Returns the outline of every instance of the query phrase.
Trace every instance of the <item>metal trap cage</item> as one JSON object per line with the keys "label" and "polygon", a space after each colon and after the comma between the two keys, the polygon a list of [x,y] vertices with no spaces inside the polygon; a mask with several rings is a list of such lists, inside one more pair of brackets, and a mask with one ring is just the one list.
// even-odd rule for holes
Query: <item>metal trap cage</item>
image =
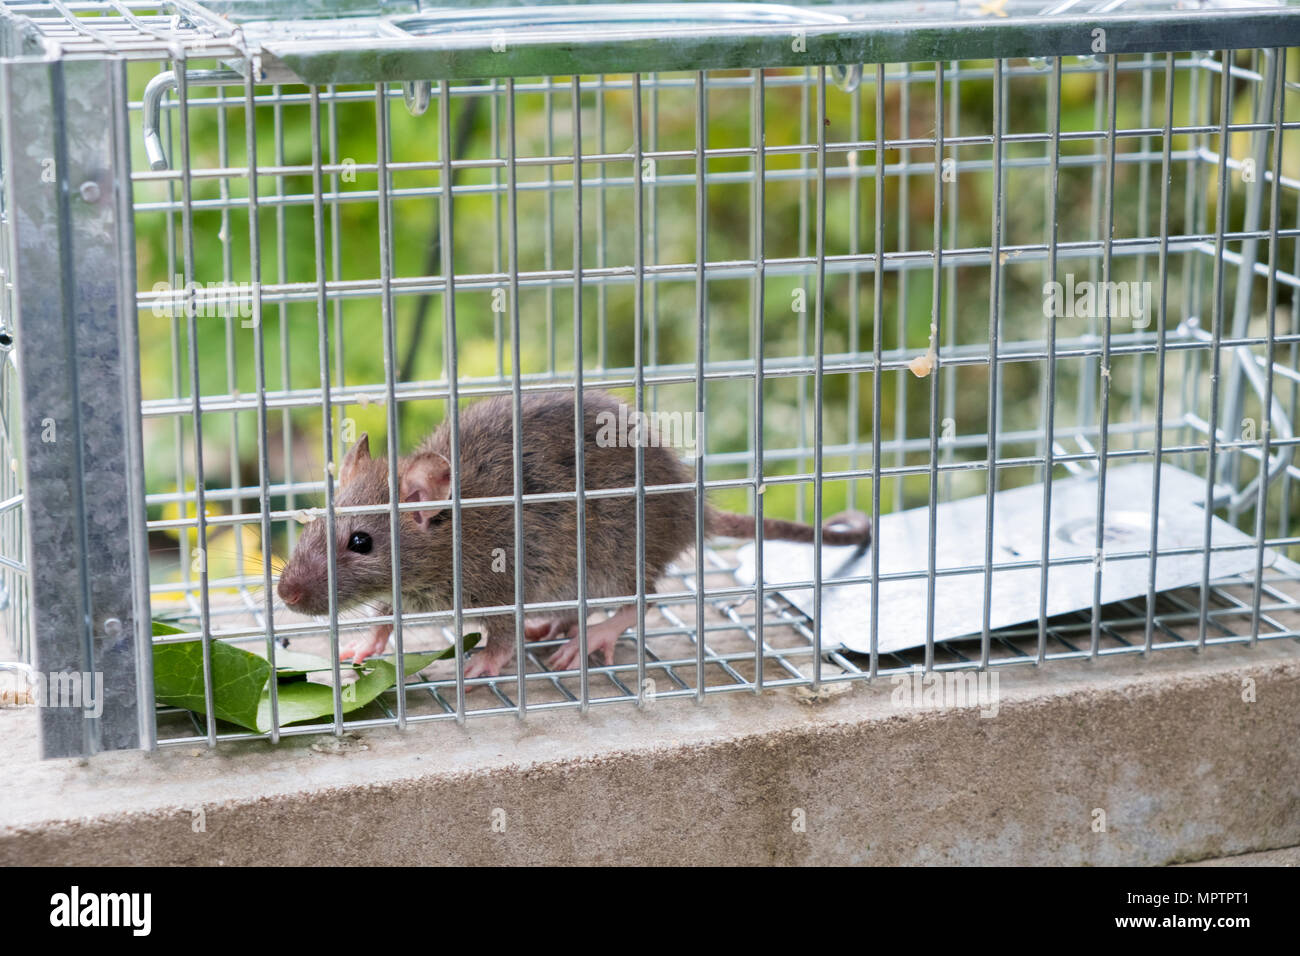
{"label": "metal trap cage", "polygon": [[[1300,270],[1296,103],[1300,14],[1292,3],[994,2],[851,4],[679,3],[495,6],[376,0],[51,3],[0,5],[3,323],[0,599],[12,663],[36,681],[67,674],[103,677],[100,713],[44,702],[40,716],[46,756],[615,704],[943,671],[1297,638],[1300,608],[1294,423],[1300,410],[1300,328],[1292,302]],[[269,680],[270,726],[243,731],[214,717],[213,649],[232,644],[277,660],[306,648],[336,659],[341,637],[391,622],[397,659],[454,646],[481,607],[381,614],[333,608],[325,621],[290,615],[275,597],[275,572],[309,520],[334,521],[336,462],[363,431],[393,460],[468,401],[610,388],[638,412],[685,416],[696,498],[756,517],[757,545],[697,539],[665,578],[622,597],[515,605],[517,662],[499,676],[465,680],[463,654],[427,666],[362,709],[346,710],[346,668],[331,664],[332,717],[282,726],[275,680]],[[585,618],[631,602],[644,610],[609,664],[549,670],[549,641],[524,641],[524,616],[572,608]],[[871,514],[876,540],[866,553],[762,540],[763,516],[817,523],[845,507]],[[154,646],[198,639],[202,648],[201,712],[154,705]],[[635,561],[655,528],[627,528],[627,561]],[[372,506],[397,524],[410,504]],[[511,507],[546,498],[516,486]],[[549,494],[582,508],[579,488]],[[155,635],[157,619],[187,633]]]}

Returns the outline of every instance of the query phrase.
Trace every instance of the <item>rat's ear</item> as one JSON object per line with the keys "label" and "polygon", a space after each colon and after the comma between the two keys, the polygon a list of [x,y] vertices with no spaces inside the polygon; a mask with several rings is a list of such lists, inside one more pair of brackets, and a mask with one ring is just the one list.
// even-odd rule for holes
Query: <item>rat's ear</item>
{"label": "rat's ear", "polygon": [[339,484],[348,484],[355,476],[360,468],[371,461],[368,437],[368,433],[363,433],[345,456],[339,470]]}
{"label": "rat's ear", "polygon": [[[434,454],[420,454],[413,457],[404,469],[400,478],[400,493],[402,502],[447,500],[451,493],[450,466],[442,456]],[[418,524],[426,528],[432,518],[442,509],[438,506],[412,512]]]}

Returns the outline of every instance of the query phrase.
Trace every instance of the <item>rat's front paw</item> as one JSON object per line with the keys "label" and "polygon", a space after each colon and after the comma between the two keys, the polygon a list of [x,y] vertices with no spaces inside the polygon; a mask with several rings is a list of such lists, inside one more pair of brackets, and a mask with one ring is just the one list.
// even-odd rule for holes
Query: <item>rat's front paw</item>
{"label": "rat's front paw", "polygon": [[391,625],[379,625],[367,637],[349,642],[340,650],[340,661],[359,663],[368,657],[382,654],[386,648],[389,637],[393,629]]}

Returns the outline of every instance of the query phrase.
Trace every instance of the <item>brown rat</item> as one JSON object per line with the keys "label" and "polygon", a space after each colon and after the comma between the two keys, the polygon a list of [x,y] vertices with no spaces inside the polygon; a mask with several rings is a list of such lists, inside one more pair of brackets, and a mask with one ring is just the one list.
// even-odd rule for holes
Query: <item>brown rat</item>
{"label": "brown rat", "polygon": [[[577,501],[523,503],[524,593],[526,603],[577,600]],[[462,508],[462,606],[466,609],[514,604],[514,505]],[[575,491],[574,397],[571,391],[524,395],[521,414],[524,495]],[[403,512],[400,519],[402,604],[413,612],[453,608],[453,532],[450,506]],[[474,403],[461,412],[459,426],[460,500],[514,495],[512,397],[500,396]],[[337,603],[340,609],[368,603],[391,614],[390,515],[378,513],[335,516]],[[636,562],[632,545],[637,520],[634,496],[587,498],[585,537],[588,599],[631,596],[637,593]],[[635,444],[609,440],[623,404],[605,391],[584,392],[584,489],[633,488],[636,477]],[[648,590],[696,539],[693,490],[645,495],[645,577]],[[328,613],[326,522],[316,521],[307,526],[279,579],[278,592],[288,607],[312,616]],[[400,496],[406,502],[450,499],[450,428],[446,422],[398,465]],[[388,504],[388,466],[384,458],[372,458],[365,434],[343,458],[335,501],[337,506]],[[473,655],[466,668],[466,677],[494,676],[508,663],[516,645],[513,612],[484,617],[485,648]],[[692,483],[693,475],[647,424],[642,436],[645,487]],[[571,636],[548,662],[554,669],[576,668],[580,654],[576,610],[525,623],[529,640]],[[634,604],[587,628],[588,650],[611,664],[616,640],[637,619]],[[823,543],[864,547],[870,542],[870,519],[848,511],[823,524]],[[707,534],[753,538],[754,517],[718,511],[707,507]],[[813,543],[817,532],[811,525],[765,518],[764,537]],[[359,661],[384,650],[392,627],[385,624],[344,649],[341,656]],[[635,412],[625,409],[623,421],[636,421]]]}

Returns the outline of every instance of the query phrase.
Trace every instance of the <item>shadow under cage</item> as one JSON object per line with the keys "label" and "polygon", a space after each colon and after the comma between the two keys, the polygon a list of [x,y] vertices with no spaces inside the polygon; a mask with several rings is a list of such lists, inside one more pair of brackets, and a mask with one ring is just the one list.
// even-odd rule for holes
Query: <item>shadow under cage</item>
{"label": "shadow under cage", "polygon": [[[1297,16],[1290,6],[1175,8],[1164,3],[923,5],[643,4],[434,9],[411,3],[349,4],[339,19],[296,19],[273,4],[28,4],[3,9],[3,376],[0,595],[13,672],[40,689],[45,755],[390,725],[842,682],[1300,636],[1293,425],[1300,410],[1300,325],[1291,304],[1300,266],[1294,120]],[[276,591],[286,560],[320,547],[320,613],[297,614]],[[386,586],[357,590],[349,529],[368,519]],[[447,556],[436,583],[401,560],[408,539],[437,534]],[[440,494],[407,494],[405,470],[420,452],[445,464]],[[104,687],[95,717],[55,697],[73,674]],[[501,494],[456,494],[482,470],[489,437]],[[626,481],[591,467],[609,447],[622,449]],[[347,488],[359,460],[373,467],[372,501]],[[852,520],[871,521],[871,546],[841,543]],[[508,652],[494,674],[473,663],[495,646]],[[354,640],[372,652],[362,664],[338,659]],[[584,655],[613,630],[613,660]],[[601,431],[574,438],[585,408]],[[500,515],[501,541],[475,532]],[[611,531],[584,534],[605,513]],[[232,680],[253,695],[235,706]]]}

